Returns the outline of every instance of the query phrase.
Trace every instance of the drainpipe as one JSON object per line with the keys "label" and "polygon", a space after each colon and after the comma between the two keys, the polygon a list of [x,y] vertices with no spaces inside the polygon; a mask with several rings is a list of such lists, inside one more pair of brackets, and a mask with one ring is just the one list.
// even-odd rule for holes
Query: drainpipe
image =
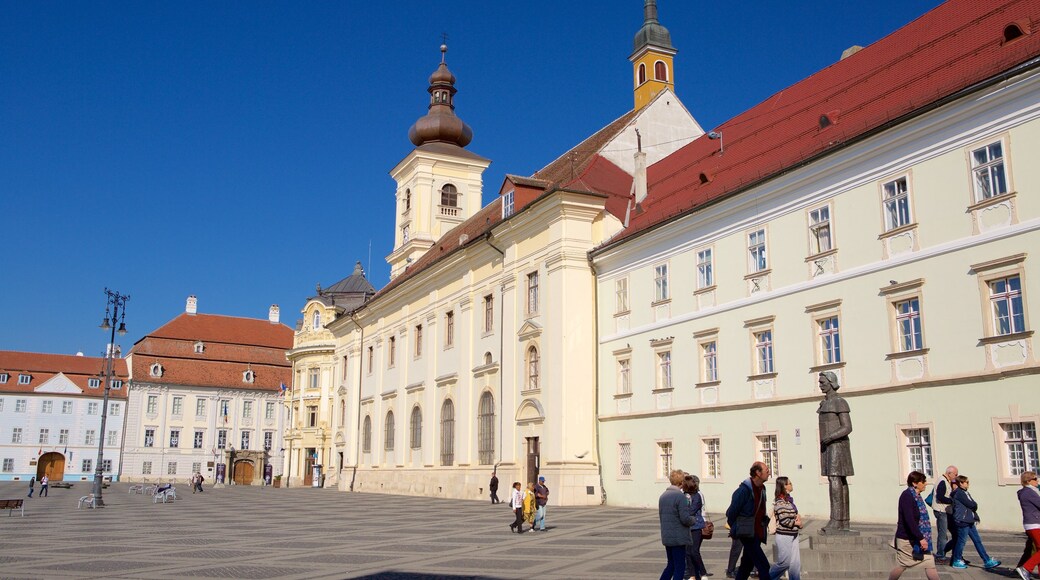
{"label": "drainpipe", "polygon": [[601,494],[601,505],[605,505],[607,499],[603,481],[603,467],[599,455],[601,441],[600,436],[600,422],[598,418],[599,401],[600,391],[598,387],[599,369],[598,320],[598,276],[591,253],[587,255],[589,266],[592,272],[593,299],[592,303],[594,308],[593,324],[594,350],[593,356],[594,370],[594,414],[595,436],[594,448],[595,458],[599,475]]}
{"label": "drainpipe", "polygon": [[[499,326],[500,344],[499,363],[500,361],[499,378],[499,431],[498,460],[494,466],[494,470],[497,474],[497,466],[502,463],[504,446],[503,430],[504,416],[504,360],[503,356],[504,352],[504,294],[505,280],[503,279],[500,285],[500,322]],[[502,266],[503,274],[505,273],[505,269],[504,260],[505,256],[504,251],[495,246],[491,241],[492,232],[488,231],[484,238],[488,245],[500,254],[503,262]]]}
{"label": "drainpipe", "polygon": [[358,354],[358,375],[357,392],[356,419],[355,450],[355,460],[353,463],[352,473],[349,491],[354,492],[357,471],[360,460],[360,447],[361,431],[360,419],[361,413],[362,383],[364,359],[364,330],[353,313],[348,314],[361,333]]}

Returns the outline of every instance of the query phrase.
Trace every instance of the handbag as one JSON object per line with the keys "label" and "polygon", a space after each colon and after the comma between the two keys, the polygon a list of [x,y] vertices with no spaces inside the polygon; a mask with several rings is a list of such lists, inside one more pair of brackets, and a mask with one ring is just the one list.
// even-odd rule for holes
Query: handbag
{"label": "handbag", "polygon": [[737,516],[733,530],[733,536],[737,538],[755,538],[755,517],[753,516]]}
{"label": "handbag", "polygon": [[924,500],[927,505],[929,506],[933,506],[934,496],[934,489],[933,489]]}
{"label": "handbag", "polygon": [[703,539],[712,539],[714,530],[714,525],[712,521],[706,521],[704,526],[701,530],[701,534]]}

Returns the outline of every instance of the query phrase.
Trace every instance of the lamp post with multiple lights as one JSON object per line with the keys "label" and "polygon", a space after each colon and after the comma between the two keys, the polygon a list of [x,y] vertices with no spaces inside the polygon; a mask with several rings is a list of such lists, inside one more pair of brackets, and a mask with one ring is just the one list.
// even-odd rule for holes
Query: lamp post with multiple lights
{"label": "lamp post with multiple lights", "polygon": [[114,378],[114,360],[117,355],[115,343],[115,335],[117,331],[121,336],[126,335],[125,316],[126,302],[130,299],[130,295],[123,295],[118,292],[105,288],[107,299],[105,317],[99,328],[111,331],[110,341],[106,350],[104,395],[103,399],[97,461],[92,490],[97,507],[103,507],[104,503],[102,498],[104,447],[109,394]]}

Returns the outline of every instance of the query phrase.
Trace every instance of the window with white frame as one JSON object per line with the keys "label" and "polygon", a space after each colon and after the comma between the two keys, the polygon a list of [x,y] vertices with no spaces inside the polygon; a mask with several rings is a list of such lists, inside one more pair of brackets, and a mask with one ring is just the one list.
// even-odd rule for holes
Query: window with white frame
{"label": "window with white frame", "polygon": [[904,176],[882,184],[882,190],[885,226],[885,231],[890,231],[911,224],[912,220],[910,202],[910,195],[907,176]]}
{"label": "window with white frame", "polygon": [[312,314],[312,329],[316,330],[322,327],[321,319],[321,313],[319,309],[315,309]]}
{"label": "window with white frame", "polygon": [[980,201],[1004,194],[1008,192],[1008,183],[1004,160],[1003,144],[999,140],[971,151],[971,159],[974,188],[976,201]]}
{"label": "window with white frame", "polygon": [[484,310],[484,332],[492,332],[494,328],[493,317],[494,300],[493,295],[490,294],[483,297]]}
{"label": "window with white frame", "polygon": [[87,413],[89,415],[97,415],[99,411],[99,403],[93,402],[88,402]]}
{"label": "window with white frame", "polygon": [[809,211],[809,224],[810,252],[814,255],[826,252],[832,249],[832,233],[830,215],[830,206],[828,205]]}
{"label": "window with white frame", "polygon": [[255,372],[250,369],[243,372],[242,378],[243,382],[248,383],[253,383],[255,380]]}
{"label": "window with white frame", "polygon": [[224,449],[227,447],[227,443],[228,431],[223,429],[217,431],[217,449]]}
{"label": "window with white frame", "polygon": [[154,447],[155,433],[155,429],[145,429],[144,436],[144,447]]}
{"label": "window with white frame", "polygon": [[774,434],[756,435],[759,455],[759,460],[767,465],[775,476],[780,473],[778,449],[778,437]]}
{"label": "window with white frame", "polygon": [[53,401],[43,400],[41,407],[41,412],[47,414],[51,414],[53,411]]}
{"label": "window with white frame", "polygon": [[988,280],[993,320],[994,335],[1005,335],[1018,333],[1026,331],[1023,307],[1022,287],[1020,275],[999,278]]}
{"label": "window with white frame", "polygon": [[146,409],[146,413],[151,414],[157,414],[157,407],[158,397],[153,395],[149,395],[147,399]]}
{"label": "window with white frame", "polygon": [[194,352],[197,354],[201,354],[205,351],[205,346],[203,342],[199,341],[198,341],[194,343]]}
{"label": "window with white frame", "polygon": [[514,212],[514,192],[515,191],[511,190],[503,194],[502,211],[502,218],[504,219],[510,217]]}
{"label": "window with white frame", "polygon": [[204,441],[204,432],[200,430],[195,430],[193,436],[193,449],[202,449]]}
{"label": "window with white frame", "polygon": [[670,296],[669,292],[668,263],[656,265],[654,269],[655,302],[659,302],[668,300]]}
{"label": "window with white frame", "polygon": [[0,384],[5,384],[8,382],[9,378],[9,374],[7,373],[0,373]]}
{"label": "window with white frame", "polygon": [[717,479],[721,478],[721,451],[720,438],[716,437],[709,437],[702,440],[704,459],[704,477],[710,479]]}
{"label": "window with white frame", "polygon": [[31,380],[31,375],[25,374],[20,374],[18,384],[23,385],[25,385],[30,384]]}
{"label": "window with white frame", "polygon": [[3,472],[10,473],[14,471],[14,458],[3,458]]}
{"label": "window with white frame", "polygon": [[192,465],[192,473],[197,473],[201,471],[201,462],[193,462]]}
{"label": "window with white frame", "polygon": [[819,339],[820,359],[820,363],[825,365],[838,363],[842,361],[839,321],[839,316],[830,316],[816,321]]}
{"label": "window with white frame", "polygon": [[74,403],[71,401],[62,401],[62,414],[72,414],[73,412]]}
{"label": "window with white frame", "polygon": [[771,329],[767,329],[753,333],[755,358],[755,370],[756,374],[766,374],[774,372],[773,343],[773,333]]}
{"label": "window with white frame", "polygon": [[5,399],[1,398],[0,399],[0,411],[1,413],[4,409],[4,403]]}
{"label": "window with white frame", "polygon": [[16,444],[20,444],[22,441],[23,428],[19,427],[13,427],[12,432],[11,443]]}
{"label": "window with white frame", "polygon": [[196,417],[204,417],[206,414],[206,400],[200,397],[196,399],[196,406],[195,413]]}
{"label": "window with white frame", "polygon": [[240,441],[241,445],[240,450],[249,450],[251,441],[251,431],[242,431],[241,434]]}
{"label": "window with white frame", "polygon": [[714,285],[713,264],[713,253],[711,247],[697,252],[697,288],[700,289],[708,288]]}
{"label": "window with white frame", "polygon": [[454,311],[449,311],[445,313],[445,338],[444,342],[445,348],[449,348],[453,346],[454,342]]}
{"label": "window with white frame", "polygon": [[180,429],[173,429],[170,431],[169,448],[179,448]]}
{"label": "window with white frame", "polygon": [[631,442],[618,442],[618,477],[624,478],[628,478],[632,476]]}
{"label": "window with white frame", "polygon": [[536,271],[528,274],[527,277],[527,315],[536,315],[539,311],[539,273]]}
{"label": "window with white frame", "polygon": [[662,480],[668,480],[672,467],[672,456],[673,447],[671,441],[659,441],[657,444],[657,479]]}
{"label": "window with white frame", "polygon": [[265,409],[265,419],[269,420],[273,420],[275,417],[275,402],[266,402]]}
{"label": "window with white frame", "polygon": [[312,368],[308,370],[308,388],[313,389],[318,389],[320,386],[319,379],[320,381],[320,372],[318,368]]}
{"label": "window with white frame", "polygon": [[631,381],[631,359],[626,357],[617,360],[618,384],[617,394],[629,394],[632,392]]}
{"label": "window with white frame", "polygon": [[114,402],[109,404],[109,416],[120,416],[121,412],[121,405]]}
{"label": "window with white frame", "polygon": [[700,343],[702,363],[702,382],[714,382],[718,381],[717,341],[712,340]]}
{"label": "window with white frame", "polygon": [[629,311],[628,278],[621,278],[615,281],[615,294],[616,302],[615,313],[624,313]]}
{"label": "window with white frame", "polygon": [[183,397],[176,396],[172,398],[172,413],[174,416],[178,416],[182,415],[183,411]]}
{"label": "window with white frame", "polygon": [[22,413],[26,412],[27,408],[27,399],[17,399],[15,402],[15,413]]}
{"label": "window with white frame", "polygon": [[926,428],[911,428],[902,430],[905,443],[907,458],[907,466],[909,470],[922,472],[931,479],[934,475],[932,455],[932,447],[930,429]]}
{"label": "window with white frame", "polygon": [[105,473],[111,473],[113,464],[111,459],[104,459],[102,462],[102,471]]}
{"label": "window with white frame", "polygon": [[142,475],[152,475],[152,461],[142,461]]}
{"label": "window with white frame", "polygon": [[100,388],[101,381],[97,378],[89,378],[88,381],[88,387],[91,388]]}
{"label": "window with white frame", "polygon": [[116,446],[118,441],[118,431],[114,430],[109,430],[107,433],[106,445],[111,446]]}
{"label": "window with white frame", "polygon": [[39,444],[49,444],[49,428],[41,428],[39,432]]}
{"label": "window with white frame", "polygon": [[409,225],[405,225],[401,227],[401,232],[402,242],[408,242],[410,233]]}
{"label": "window with white frame", "polygon": [[243,419],[251,419],[253,415],[253,401],[247,401],[243,401],[242,410],[242,415]]}
{"label": "window with white frame", "polygon": [[748,234],[748,245],[749,267],[750,272],[753,273],[765,271],[768,267],[766,236],[766,229],[759,229]]}
{"label": "window with white frame", "polygon": [[87,446],[92,446],[96,445],[96,431],[92,429],[85,431],[84,436],[84,444]]}
{"label": "window with white frame", "polygon": [[122,380],[118,380],[114,379],[110,381],[110,385],[111,389],[117,390],[121,389],[123,382]]}
{"label": "window with white frame", "polygon": [[68,445],[70,438],[70,429],[60,429],[59,432],[59,442],[58,440],[59,445]]}
{"label": "window with white frame", "polygon": [[177,473],[177,462],[173,461],[169,462],[168,461],[167,470],[167,474],[170,475],[176,475]]}
{"label": "window with white frame", "polygon": [[263,447],[265,451],[270,451],[273,446],[273,439],[274,433],[271,431],[265,431],[264,434]]}
{"label": "window with white frame", "polygon": [[657,353],[657,389],[672,389],[672,378],[671,351],[663,351]]}
{"label": "window with white frame", "polygon": [[920,301],[918,297],[908,298],[894,303],[896,325],[898,336],[898,345],[901,352],[909,352],[923,349],[922,328],[921,324]]}
{"label": "window with white frame", "polygon": [[527,349],[527,390],[533,390],[538,389],[540,385],[539,381],[540,369],[540,362],[539,353],[536,347],[532,345]]}
{"label": "window with white frame", "polygon": [[92,459],[83,459],[81,465],[81,471],[84,473],[89,473],[93,471],[93,463]]}
{"label": "window with white frame", "polygon": [[1037,472],[1040,468],[1040,458],[1038,458],[1038,447],[1036,423],[1032,421],[1001,423],[1000,427],[1003,433],[1004,443],[1004,450],[1007,461],[1009,475],[1017,476],[1027,470]]}
{"label": "window with white frame", "polygon": [[414,355],[417,359],[422,356],[423,334],[423,328],[421,324],[415,326],[414,333]]}

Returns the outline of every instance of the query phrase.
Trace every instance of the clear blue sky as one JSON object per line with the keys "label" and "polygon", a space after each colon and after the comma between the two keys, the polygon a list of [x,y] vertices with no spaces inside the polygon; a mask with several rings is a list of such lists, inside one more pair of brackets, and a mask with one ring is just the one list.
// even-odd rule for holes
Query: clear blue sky
{"label": "clear blue sky", "polygon": [[[323,2],[68,2],[0,0],[0,271],[0,349],[99,355],[108,336],[99,330],[106,286],[131,295],[124,348],[182,311],[188,294],[198,295],[200,312],[265,318],[270,303],[281,305],[283,321],[292,326],[317,282],[327,286],[350,274],[356,259],[370,265],[369,278],[377,288],[386,283],[394,224],[394,184],[387,172],[412,149],[406,131],[425,111],[427,79],[438,63],[441,32],[449,34],[448,64],[458,79],[457,113],[475,130],[470,150],[494,160],[485,177],[485,204],[496,193],[505,173],[528,175],[633,106],[630,55],[633,35],[642,23],[642,0]],[[934,0],[881,0],[870,3],[659,0],[660,16],[679,52],[676,61],[677,93],[706,131],[836,60],[847,46],[873,42],[939,4]]]}

